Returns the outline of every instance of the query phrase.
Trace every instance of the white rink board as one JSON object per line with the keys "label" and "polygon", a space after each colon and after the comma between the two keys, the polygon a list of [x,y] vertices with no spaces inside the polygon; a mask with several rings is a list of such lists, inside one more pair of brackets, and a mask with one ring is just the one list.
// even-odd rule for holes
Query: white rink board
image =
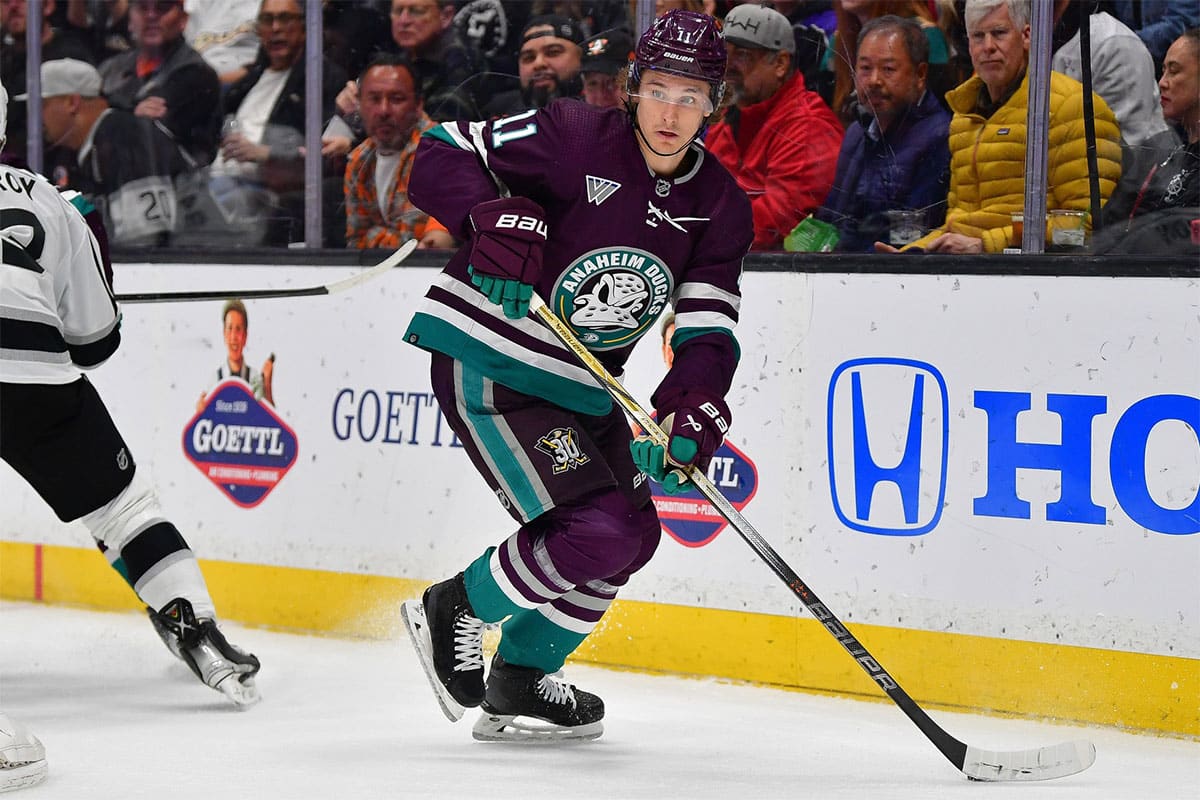
{"label": "white rink board", "polygon": [[[744,514],[838,616],[848,621],[1200,658],[1200,535],[1158,533],[1143,522],[1179,524],[1196,507],[1200,446],[1192,426],[1166,417],[1151,428],[1147,420],[1200,404],[1200,286],[1193,280],[1168,279],[749,273],[743,279],[742,361],[731,396],[734,444],[757,466],[758,487]],[[167,510],[202,558],[434,580],[455,571],[514,527],[438,420],[428,387],[427,356],[401,340],[412,310],[435,273],[429,268],[403,268],[354,290],[327,297],[250,301],[248,359],[256,367],[274,351],[277,412],[297,434],[299,458],[270,495],[254,508],[240,508],[185,458],[180,439],[224,355],[219,302],[126,305],[123,346],[111,362],[92,374],[142,468],[149,468]],[[665,535],[658,554],[622,595],[632,599],[777,614],[799,614],[799,604],[731,529],[702,548],[682,547]],[[350,268],[118,264],[119,292],[319,285],[352,274]],[[871,456],[882,471],[901,462],[916,373],[924,379],[921,456],[911,459],[916,522],[905,522],[896,485],[880,482],[868,518],[855,517],[853,440],[853,375],[859,377]],[[80,546],[91,541],[81,526],[63,527],[5,466],[0,482],[4,511],[0,539]],[[393,399],[394,418],[387,433],[346,427],[345,394]],[[1029,459],[1065,460],[1062,471],[1010,467],[1014,498],[997,491],[991,513],[980,513],[976,500],[989,494],[989,467],[996,454],[1018,465]],[[656,340],[637,349],[625,384],[646,402],[663,369]],[[1100,521],[1047,520],[1065,474],[1076,495],[1082,490]],[[1013,444],[995,451],[1001,404],[1027,393],[1031,410],[1017,417]],[[1031,456],[1015,444],[1059,444],[1062,417],[1047,411],[1048,396],[1079,426],[1068,447]],[[1145,489],[1109,475],[1113,438],[1122,466],[1145,459]],[[936,515],[943,442],[946,480],[942,513],[929,530],[914,534]],[[905,536],[857,530],[854,526],[904,531]],[[879,364],[879,359],[919,362],[922,366]],[[944,381],[946,405],[942,410],[936,375]],[[1028,501],[1028,519],[1013,509]]]}

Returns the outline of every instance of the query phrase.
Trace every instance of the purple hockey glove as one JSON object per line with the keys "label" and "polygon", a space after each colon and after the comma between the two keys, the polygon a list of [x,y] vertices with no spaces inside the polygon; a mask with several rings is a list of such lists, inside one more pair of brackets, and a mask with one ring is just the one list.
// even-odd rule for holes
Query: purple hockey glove
{"label": "purple hockey glove", "polygon": [[469,260],[469,271],[472,283],[494,303],[502,306],[507,317],[515,320],[526,316],[533,287],[540,275],[547,232],[543,209],[527,197],[513,197],[484,202],[473,207],[469,215],[474,229]]}
{"label": "purple hockey glove", "polygon": [[640,436],[631,443],[630,447],[635,465],[660,483],[667,494],[675,494],[689,489],[691,482],[687,475],[687,468],[693,465],[705,471],[713,455],[719,447],[729,427],[730,415],[728,407],[722,398],[700,391],[687,391],[664,399],[659,410],[660,427],[669,437],[667,448],[656,444],[647,436]]}

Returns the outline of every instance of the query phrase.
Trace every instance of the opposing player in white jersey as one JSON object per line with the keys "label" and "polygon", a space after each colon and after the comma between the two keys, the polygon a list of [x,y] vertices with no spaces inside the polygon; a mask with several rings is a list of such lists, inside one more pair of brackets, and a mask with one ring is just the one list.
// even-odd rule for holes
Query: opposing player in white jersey
{"label": "opposing player in white jersey", "polygon": [[[728,393],[739,356],[734,331],[739,312],[741,263],[754,233],[749,201],[726,170],[695,141],[723,98],[726,53],[720,29],[711,16],[677,9],[657,19],[641,37],[629,69],[626,109],[597,109],[572,99],[489,122],[447,122],[426,132],[409,182],[410,197],[466,243],[437,278],[409,327],[406,340],[432,353],[431,379],[440,407],[477,469],[519,526],[517,532],[402,609],[415,646],[446,715],[455,720],[473,705],[485,711],[473,731],[477,739],[593,738],[602,734],[603,701],[552,677],[598,623],[622,586],[652,557],[662,534],[645,474],[673,492],[688,484],[678,466],[706,466],[729,426]],[[670,440],[668,448],[632,439],[622,413],[567,349],[527,311],[533,289],[610,371],[619,374],[633,347],[671,303],[675,310],[674,363],[651,398]],[[501,641],[486,678],[481,631],[487,623],[500,623]]]}
{"label": "opposing player in white jersey", "polygon": [[[217,626],[215,609],[197,561],[177,528],[164,517],[155,493],[136,465],[101,398],[80,370],[99,366],[115,352],[120,341],[120,315],[111,290],[111,273],[102,226],[93,208],[87,216],[39,175],[0,164],[0,456],[37,491],[62,521],[82,520],[110,562],[144,602],[157,632],[175,655],[182,659],[205,684],[219,691],[239,706],[253,705],[259,698],[254,678],[260,667],[258,659],[228,643]],[[0,148],[5,134],[7,95],[0,85]]]}

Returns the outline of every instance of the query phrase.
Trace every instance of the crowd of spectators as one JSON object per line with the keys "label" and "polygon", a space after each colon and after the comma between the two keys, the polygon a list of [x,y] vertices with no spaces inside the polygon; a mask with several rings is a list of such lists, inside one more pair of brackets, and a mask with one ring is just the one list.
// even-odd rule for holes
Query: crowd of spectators
{"label": "crowd of spectators", "polygon": [[[1024,193],[1030,26],[1030,0],[656,0],[654,13],[685,6],[723,19],[729,58],[726,99],[704,135],[704,144],[731,172],[753,202],[756,250],[815,249],[848,252],[998,252],[1019,246]],[[11,96],[5,161],[21,164],[26,156],[26,30],[41,26],[43,171],[59,187],[79,189],[101,209],[117,246],[284,245],[305,241],[305,15],[312,4],[298,0],[42,0],[42,20],[28,20],[26,0],[0,0],[0,74]],[[407,200],[407,175],[420,134],[444,120],[507,117],[563,98],[604,109],[625,106],[624,71],[637,35],[639,0],[324,0],[321,154],[324,246],[387,249],[415,237],[423,247],[452,248],[450,233]],[[1093,249],[1121,253],[1125,237],[1162,252],[1196,252],[1200,214],[1200,5],[1193,0],[1054,0],[1046,208],[1079,212]]]}

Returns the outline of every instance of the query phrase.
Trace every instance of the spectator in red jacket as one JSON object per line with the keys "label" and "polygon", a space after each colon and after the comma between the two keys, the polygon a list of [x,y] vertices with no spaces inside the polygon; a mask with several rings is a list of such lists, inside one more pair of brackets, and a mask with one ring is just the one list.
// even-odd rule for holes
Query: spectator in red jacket
{"label": "spectator in red jacket", "polygon": [[755,230],[752,250],[781,250],[784,237],[803,219],[821,205],[832,186],[843,132],[838,120],[815,92],[808,91],[792,60],[795,44],[792,28],[785,16],[772,9],[746,3],[733,8],[725,18],[725,36],[728,59],[727,81],[733,92],[733,106],[726,113],[724,120],[712,126],[704,143],[728,170],[751,199]]}

